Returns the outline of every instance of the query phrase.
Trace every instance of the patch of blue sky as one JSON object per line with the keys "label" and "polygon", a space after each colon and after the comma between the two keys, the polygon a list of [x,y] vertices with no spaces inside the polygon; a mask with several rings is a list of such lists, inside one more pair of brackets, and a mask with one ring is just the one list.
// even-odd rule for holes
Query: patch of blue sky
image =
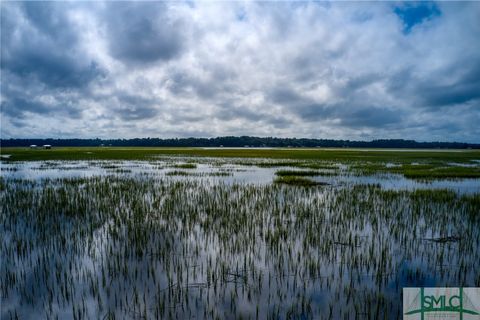
{"label": "patch of blue sky", "polygon": [[437,17],[441,15],[441,12],[437,5],[433,2],[427,1],[429,2],[406,2],[394,7],[394,11],[397,16],[402,20],[404,27],[403,32],[406,34],[410,33],[413,27],[420,24]]}

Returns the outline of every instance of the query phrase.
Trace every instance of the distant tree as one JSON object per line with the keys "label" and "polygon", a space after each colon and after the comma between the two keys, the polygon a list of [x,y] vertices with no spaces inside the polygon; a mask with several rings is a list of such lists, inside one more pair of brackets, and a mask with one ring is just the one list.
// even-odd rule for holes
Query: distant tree
{"label": "distant tree", "polygon": [[308,147],[312,148],[317,147],[338,147],[371,148],[437,148],[464,149],[469,148],[476,149],[480,149],[480,144],[455,142],[417,142],[413,140],[393,139],[383,139],[368,141],[335,140],[331,139],[285,138],[244,136],[237,137],[233,136],[223,136],[225,137],[205,138],[179,138],[167,139],[153,138],[115,139],[54,139],[50,138],[46,139],[0,139],[0,147],[15,147],[28,146],[33,144],[38,145],[49,144],[53,146],[83,146],[88,147],[104,145],[109,146],[167,147],[242,147],[246,145],[253,147]]}

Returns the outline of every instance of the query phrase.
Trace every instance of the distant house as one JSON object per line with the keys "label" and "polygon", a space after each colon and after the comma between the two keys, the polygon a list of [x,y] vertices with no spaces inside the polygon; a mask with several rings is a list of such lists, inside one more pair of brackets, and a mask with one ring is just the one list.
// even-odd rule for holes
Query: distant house
{"label": "distant house", "polygon": [[32,150],[33,149],[38,148],[36,147],[38,146],[33,144],[29,146]]}
{"label": "distant house", "polygon": [[47,144],[42,146],[44,147],[42,148],[47,149],[51,149],[52,147],[52,146]]}

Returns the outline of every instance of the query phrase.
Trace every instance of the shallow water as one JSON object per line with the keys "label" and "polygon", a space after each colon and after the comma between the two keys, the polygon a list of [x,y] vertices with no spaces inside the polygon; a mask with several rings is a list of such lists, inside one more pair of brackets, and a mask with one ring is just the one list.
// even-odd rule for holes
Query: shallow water
{"label": "shallow water", "polygon": [[[313,177],[331,185],[308,188],[272,184],[277,169],[243,165],[238,159],[223,160],[195,159],[196,169],[177,168],[193,159],[165,158],[153,161],[33,162],[2,164],[2,177],[0,226],[1,258],[0,286],[2,295],[1,319],[69,318],[200,318],[316,319],[321,318],[401,318],[401,288],[407,286],[480,286],[480,222],[478,202],[471,194],[478,192],[478,179],[425,182],[412,181],[396,175],[354,176],[342,165],[340,175]],[[454,235],[458,240],[444,243],[431,240]],[[417,189],[431,190],[447,188],[454,192],[410,192]],[[188,176],[168,174],[175,171],[190,172]],[[229,176],[211,175],[224,172]]]}
{"label": "shallow water", "polygon": [[[193,158],[196,168],[190,169],[174,168],[175,164],[191,163],[191,158],[161,158],[155,161],[51,161],[45,162],[41,161],[2,163],[2,177],[17,179],[53,179],[115,175],[123,175],[127,177],[136,176],[142,176],[167,177],[174,180],[203,179],[227,183],[266,184],[272,183],[275,178],[275,172],[290,167],[282,166],[268,168],[251,165],[243,165],[238,163],[239,159],[230,159],[220,160],[212,158]],[[334,175],[325,175],[313,177],[315,181],[327,183],[337,187],[368,184],[377,184],[385,190],[449,189],[460,194],[474,194],[480,192],[480,179],[439,179],[419,180],[409,179],[399,174],[386,174],[360,175],[349,173],[346,166],[341,164],[337,167],[341,170]],[[189,174],[187,175],[169,175],[175,171]],[[326,173],[330,170],[318,170]]]}

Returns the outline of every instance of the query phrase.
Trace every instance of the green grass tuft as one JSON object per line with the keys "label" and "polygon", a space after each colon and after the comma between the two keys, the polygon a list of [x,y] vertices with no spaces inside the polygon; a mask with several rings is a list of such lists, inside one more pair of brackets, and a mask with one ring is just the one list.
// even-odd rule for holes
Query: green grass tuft
{"label": "green grass tuft", "polygon": [[197,168],[197,165],[193,163],[185,163],[183,164],[177,164],[173,166],[173,167],[181,169],[193,169]]}
{"label": "green grass tuft", "polygon": [[294,170],[280,170],[275,172],[275,174],[279,176],[317,176],[321,174],[320,172],[311,170],[306,171]]}
{"label": "green grass tuft", "polygon": [[322,185],[326,185],[326,183],[317,182],[312,180],[296,176],[283,176],[276,178],[273,182],[279,184],[284,184],[298,186],[303,186],[308,187]]}

